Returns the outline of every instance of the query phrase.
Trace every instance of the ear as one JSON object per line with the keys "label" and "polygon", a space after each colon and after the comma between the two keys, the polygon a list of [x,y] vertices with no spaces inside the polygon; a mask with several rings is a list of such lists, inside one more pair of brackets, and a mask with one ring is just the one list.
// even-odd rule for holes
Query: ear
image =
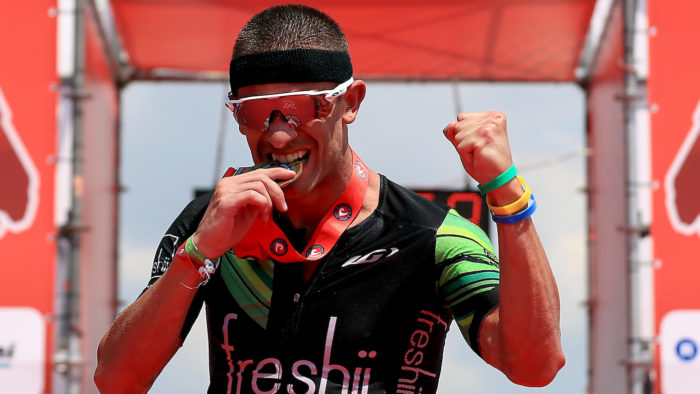
{"label": "ear", "polygon": [[342,118],[345,124],[352,123],[356,118],[359,111],[360,105],[365,96],[366,88],[365,82],[361,80],[357,80],[348,88],[347,92],[343,95],[345,107]]}

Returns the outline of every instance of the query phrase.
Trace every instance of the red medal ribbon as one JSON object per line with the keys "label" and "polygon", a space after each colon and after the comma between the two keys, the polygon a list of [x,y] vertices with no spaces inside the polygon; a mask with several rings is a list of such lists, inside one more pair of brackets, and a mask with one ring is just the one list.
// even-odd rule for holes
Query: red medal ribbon
{"label": "red medal ribbon", "polygon": [[245,236],[234,248],[235,254],[241,258],[255,258],[261,260],[272,259],[283,263],[294,262],[311,261],[320,259],[332,249],[341,235],[359,213],[363,204],[369,182],[367,167],[353,150],[353,169],[351,177],[346,188],[330,209],[324,216],[301,254],[296,251],[286,236],[273,220],[264,221],[256,219]]}

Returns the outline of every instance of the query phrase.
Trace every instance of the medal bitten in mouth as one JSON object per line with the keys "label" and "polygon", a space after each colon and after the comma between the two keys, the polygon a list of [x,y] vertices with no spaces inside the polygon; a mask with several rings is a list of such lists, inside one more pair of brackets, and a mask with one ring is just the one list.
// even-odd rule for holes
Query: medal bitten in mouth
{"label": "medal bitten in mouth", "polygon": [[286,163],[278,162],[280,166],[293,171],[297,174],[290,179],[286,180],[276,180],[280,187],[284,188],[298,179],[302,172],[303,168],[303,162],[300,158],[290,163]]}
{"label": "medal bitten in mouth", "polygon": [[297,174],[289,180],[274,180],[283,188],[292,183],[298,179],[302,172],[304,163],[308,160],[309,155],[309,151],[304,152],[299,152],[291,154],[281,155],[272,154],[268,155],[269,161],[257,164],[250,169],[250,171],[263,168],[268,168],[281,167],[295,172]]}

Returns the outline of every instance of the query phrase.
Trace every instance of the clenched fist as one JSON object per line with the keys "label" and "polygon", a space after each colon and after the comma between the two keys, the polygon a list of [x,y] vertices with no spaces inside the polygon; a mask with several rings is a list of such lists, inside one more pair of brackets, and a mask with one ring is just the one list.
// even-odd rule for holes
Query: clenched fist
{"label": "clenched fist", "polygon": [[[495,111],[475,113],[460,113],[455,121],[448,124],[442,131],[457,150],[464,168],[471,177],[481,184],[488,182],[504,172],[513,164],[507,133],[506,117],[503,113]],[[505,185],[490,193],[493,202],[499,205],[506,204],[516,200],[522,193],[522,189],[517,180],[513,179]]]}
{"label": "clenched fist", "polygon": [[455,121],[448,124],[443,131],[448,140],[454,145],[468,174],[479,183],[486,183],[502,173],[512,165],[512,160],[507,133],[506,116],[496,111],[477,113],[460,113]]}

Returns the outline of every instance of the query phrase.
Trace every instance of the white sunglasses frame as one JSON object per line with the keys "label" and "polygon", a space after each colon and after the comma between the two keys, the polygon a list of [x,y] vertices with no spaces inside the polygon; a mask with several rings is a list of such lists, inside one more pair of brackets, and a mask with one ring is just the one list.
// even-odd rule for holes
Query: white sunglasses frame
{"label": "white sunglasses frame", "polygon": [[315,91],[313,90],[289,92],[274,94],[255,96],[246,97],[239,99],[234,99],[226,98],[225,103],[226,107],[233,112],[235,111],[235,105],[248,101],[262,99],[271,99],[290,96],[303,95],[308,95],[312,96],[319,95],[324,95],[325,99],[330,102],[336,98],[346,93],[348,88],[354,83],[354,79],[353,77],[335,87],[334,89],[330,90]]}

